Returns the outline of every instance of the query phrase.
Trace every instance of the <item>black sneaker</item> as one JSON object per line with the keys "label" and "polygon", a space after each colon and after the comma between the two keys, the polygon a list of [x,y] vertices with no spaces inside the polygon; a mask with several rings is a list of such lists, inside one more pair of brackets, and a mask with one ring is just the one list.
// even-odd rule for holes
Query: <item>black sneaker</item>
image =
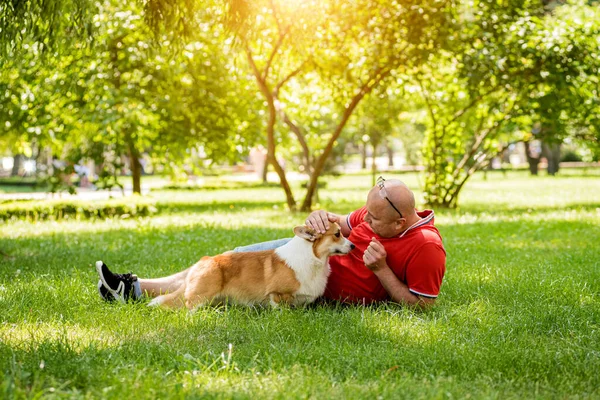
{"label": "black sneaker", "polygon": [[137,299],[138,297],[135,292],[134,283],[137,279],[137,276],[131,273],[123,274],[118,274],[112,273],[102,261],[96,261],[96,269],[99,275],[100,279],[98,283],[98,290],[100,295],[104,300],[109,301],[117,300],[125,304],[130,299]]}

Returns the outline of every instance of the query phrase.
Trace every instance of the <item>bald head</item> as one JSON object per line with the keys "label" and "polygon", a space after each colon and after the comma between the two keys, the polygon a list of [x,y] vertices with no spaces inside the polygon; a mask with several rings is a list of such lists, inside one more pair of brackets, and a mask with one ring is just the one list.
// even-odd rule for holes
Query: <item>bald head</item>
{"label": "bald head", "polygon": [[[401,213],[403,218],[409,218],[415,214],[415,198],[413,193],[406,184],[399,180],[395,179],[391,179],[384,182],[384,187],[388,198]],[[384,198],[381,198],[379,186],[375,186],[370,193],[371,200],[380,204],[386,214],[387,214],[391,217],[399,217],[398,213],[390,206]]]}
{"label": "bald head", "polygon": [[[368,195],[366,204],[367,212],[364,219],[369,225],[374,232],[382,237],[395,237],[416,223],[419,219],[415,209],[415,200],[413,192],[402,182],[396,179],[384,180],[385,197],[382,197],[383,193],[379,185],[375,185],[370,191]],[[399,214],[394,208],[395,208],[402,214],[402,218]]]}
{"label": "bald head", "polygon": [[415,212],[415,198],[413,193],[406,184],[399,180],[395,179],[385,180],[384,186],[387,192],[387,196],[394,205],[401,212],[404,217],[407,217]]}

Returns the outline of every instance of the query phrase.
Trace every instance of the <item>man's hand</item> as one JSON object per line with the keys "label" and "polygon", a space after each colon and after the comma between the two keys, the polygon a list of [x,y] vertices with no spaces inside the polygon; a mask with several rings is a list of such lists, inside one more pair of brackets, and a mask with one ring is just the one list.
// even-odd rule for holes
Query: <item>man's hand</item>
{"label": "man's hand", "polygon": [[335,222],[340,223],[339,216],[328,212],[324,210],[318,210],[311,213],[306,219],[305,224],[309,227],[322,234],[326,232],[329,227],[329,222]]}
{"label": "man's hand", "polygon": [[382,244],[373,237],[368,247],[364,252],[363,256],[363,260],[366,266],[371,270],[375,272],[387,266],[386,258],[388,254]]}

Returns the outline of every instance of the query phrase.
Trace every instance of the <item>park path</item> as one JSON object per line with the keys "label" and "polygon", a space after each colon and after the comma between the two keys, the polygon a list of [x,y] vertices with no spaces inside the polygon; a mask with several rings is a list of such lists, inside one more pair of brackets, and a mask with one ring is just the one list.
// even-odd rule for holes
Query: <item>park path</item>
{"label": "park path", "polygon": [[[119,198],[124,197],[122,191],[118,188],[110,190],[98,190],[91,188],[77,188],[77,193],[71,194],[64,192],[55,194],[44,192],[26,192],[4,193],[0,193],[0,200],[6,201],[9,200],[52,200],[63,199],[89,201],[98,200],[107,200],[111,198]],[[132,195],[132,185],[125,185],[124,193],[125,197]],[[148,194],[151,189],[151,185],[142,185],[142,194]]]}
{"label": "park path", "polygon": [[[73,194],[69,194],[65,192],[54,194],[43,192],[26,192],[0,193],[0,201],[17,200],[50,200],[63,199],[87,201],[102,200],[107,200],[111,198],[119,198],[131,196],[133,192],[131,183],[124,183],[124,196],[120,188],[114,188],[110,191],[106,190],[97,190],[93,188],[77,188],[77,193]],[[141,189],[142,195],[146,195],[152,190],[159,189],[169,183],[165,180],[154,181],[150,180],[145,181],[142,177]],[[247,173],[220,177],[220,179],[242,182],[260,181],[256,173]],[[294,172],[289,172],[287,175],[289,181],[304,180],[308,179],[307,175]],[[269,182],[278,182],[278,177],[275,172],[269,172],[268,178]],[[199,178],[194,183],[200,185],[203,183],[203,179]]]}

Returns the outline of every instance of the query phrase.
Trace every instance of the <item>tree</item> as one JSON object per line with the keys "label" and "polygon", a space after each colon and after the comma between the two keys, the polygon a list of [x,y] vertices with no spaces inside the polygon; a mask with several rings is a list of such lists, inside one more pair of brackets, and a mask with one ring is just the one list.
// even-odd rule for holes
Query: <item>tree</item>
{"label": "tree", "polygon": [[[292,3],[286,2],[242,2],[243,19],[236,19],[237,25],[244,25],[237,32],[242,41],[249,65],[265,98],[268,111],[267,131],[269,160],[280,177],[290,209],[295,209],[296,202],[283,170],[278,164],[275,155],[277,122],[281,118],[301,142],[306,154],[309,139],[302,139],[303,135],[311,136],[310,127],[321,126],[318,120],[305,121],[304,117],[311,114],[306,106],[298,108],[298,93],[289,89],[297,82],[317,82],[303,91],[307,96],[319,98],[319,92],[328,92],[330,97],[322,109],[332,110],[322,119],[333,118],[327,133],[319,135],[323,146],[312,150],[313,156],[304,157],[313,160],[308,188],[300,209],[304,211],[310,210],[318,179],[333,148],[360,102],[400,68],[406,68],[424,61],[443,39],[446,30],[448,2],[431,4],[422,1],[384,2],[366,0],[350,3],[341,1]],[[295,114],[286,104],[295,104]],[[297,32],[303,32],[301,41]]]}
{"label": "tree", "polygon": [[134,6],[116,6],[114,2],[109,1],[97,4],[97,13],[94,17],[94,48],[81,43],[72,48],[55,54],[48,64],[36,62],[41,45],[37,42],[21,47],[13,67],[2,71],[9,96],[7,105],[0,103],[0,112],[5,110],[5,129],[12,133],[12,141],[28,145],[34,140],[57,144],[55,152],[72,163],[89,157],[103,167],[101,177],[114,183],[122,167],[123,156],[127,157],[132,174],[134,192],[141,192],[140,156],[144,152],[158,164],[176,167],[189,161],[189,149],[202,146],[205,153],[215,161],[232,159],[254,143],[255,131],[253,108],[254,97],[237,68],[231,63],[222,28],[219,24],[204,25],[189,42],[179,41],[174,52],[169,46],[170,34],[163,34],[161,43],[156,43],[152,32],[144,21],[142,11]]}
{"label": "tree", "polygon": [[414,78],[420,83],[429,114],[428,129],[424,150],[427,172],[425,187],[427,203],[438,206],[456,207],[461,189],[472,174],[489,163],[490,159],[516,141],[527,140],[535,123],[553,127],[551,136],[557,138],[557,126],[565,120],[574,88],[573,82],[587,74],[593,64],[583,63],[583,58],[593,52],[594,40],[590,40],[588,34],[598,37],[597,31],[581,20],[565,12],[546,14],[538,2],[525,2],[508,8],[492,2],[479,2],[473,11],[459,13],[461,29],[455,33],[460,40],[437,57],[433,63],[418,71]]}
{"label": "tree", "polygon": [[19,160],[22,156],[35,157],[42,149],[47,148],[55,154],[60,154],[64,148],[66,127],[74,118],[75,109],[69,104],[74,96],[67,71],[77,56],[61,58],[49,56],[43,65],[37,62],[43,50],[43,45],[36,42],[24,43],[20,52],[12,53],[4,60],[3,67],[0,71],[0,89],[3,93],[0,97],[0,114],[2,135],[0,137],[0,148],[11,151]]}

